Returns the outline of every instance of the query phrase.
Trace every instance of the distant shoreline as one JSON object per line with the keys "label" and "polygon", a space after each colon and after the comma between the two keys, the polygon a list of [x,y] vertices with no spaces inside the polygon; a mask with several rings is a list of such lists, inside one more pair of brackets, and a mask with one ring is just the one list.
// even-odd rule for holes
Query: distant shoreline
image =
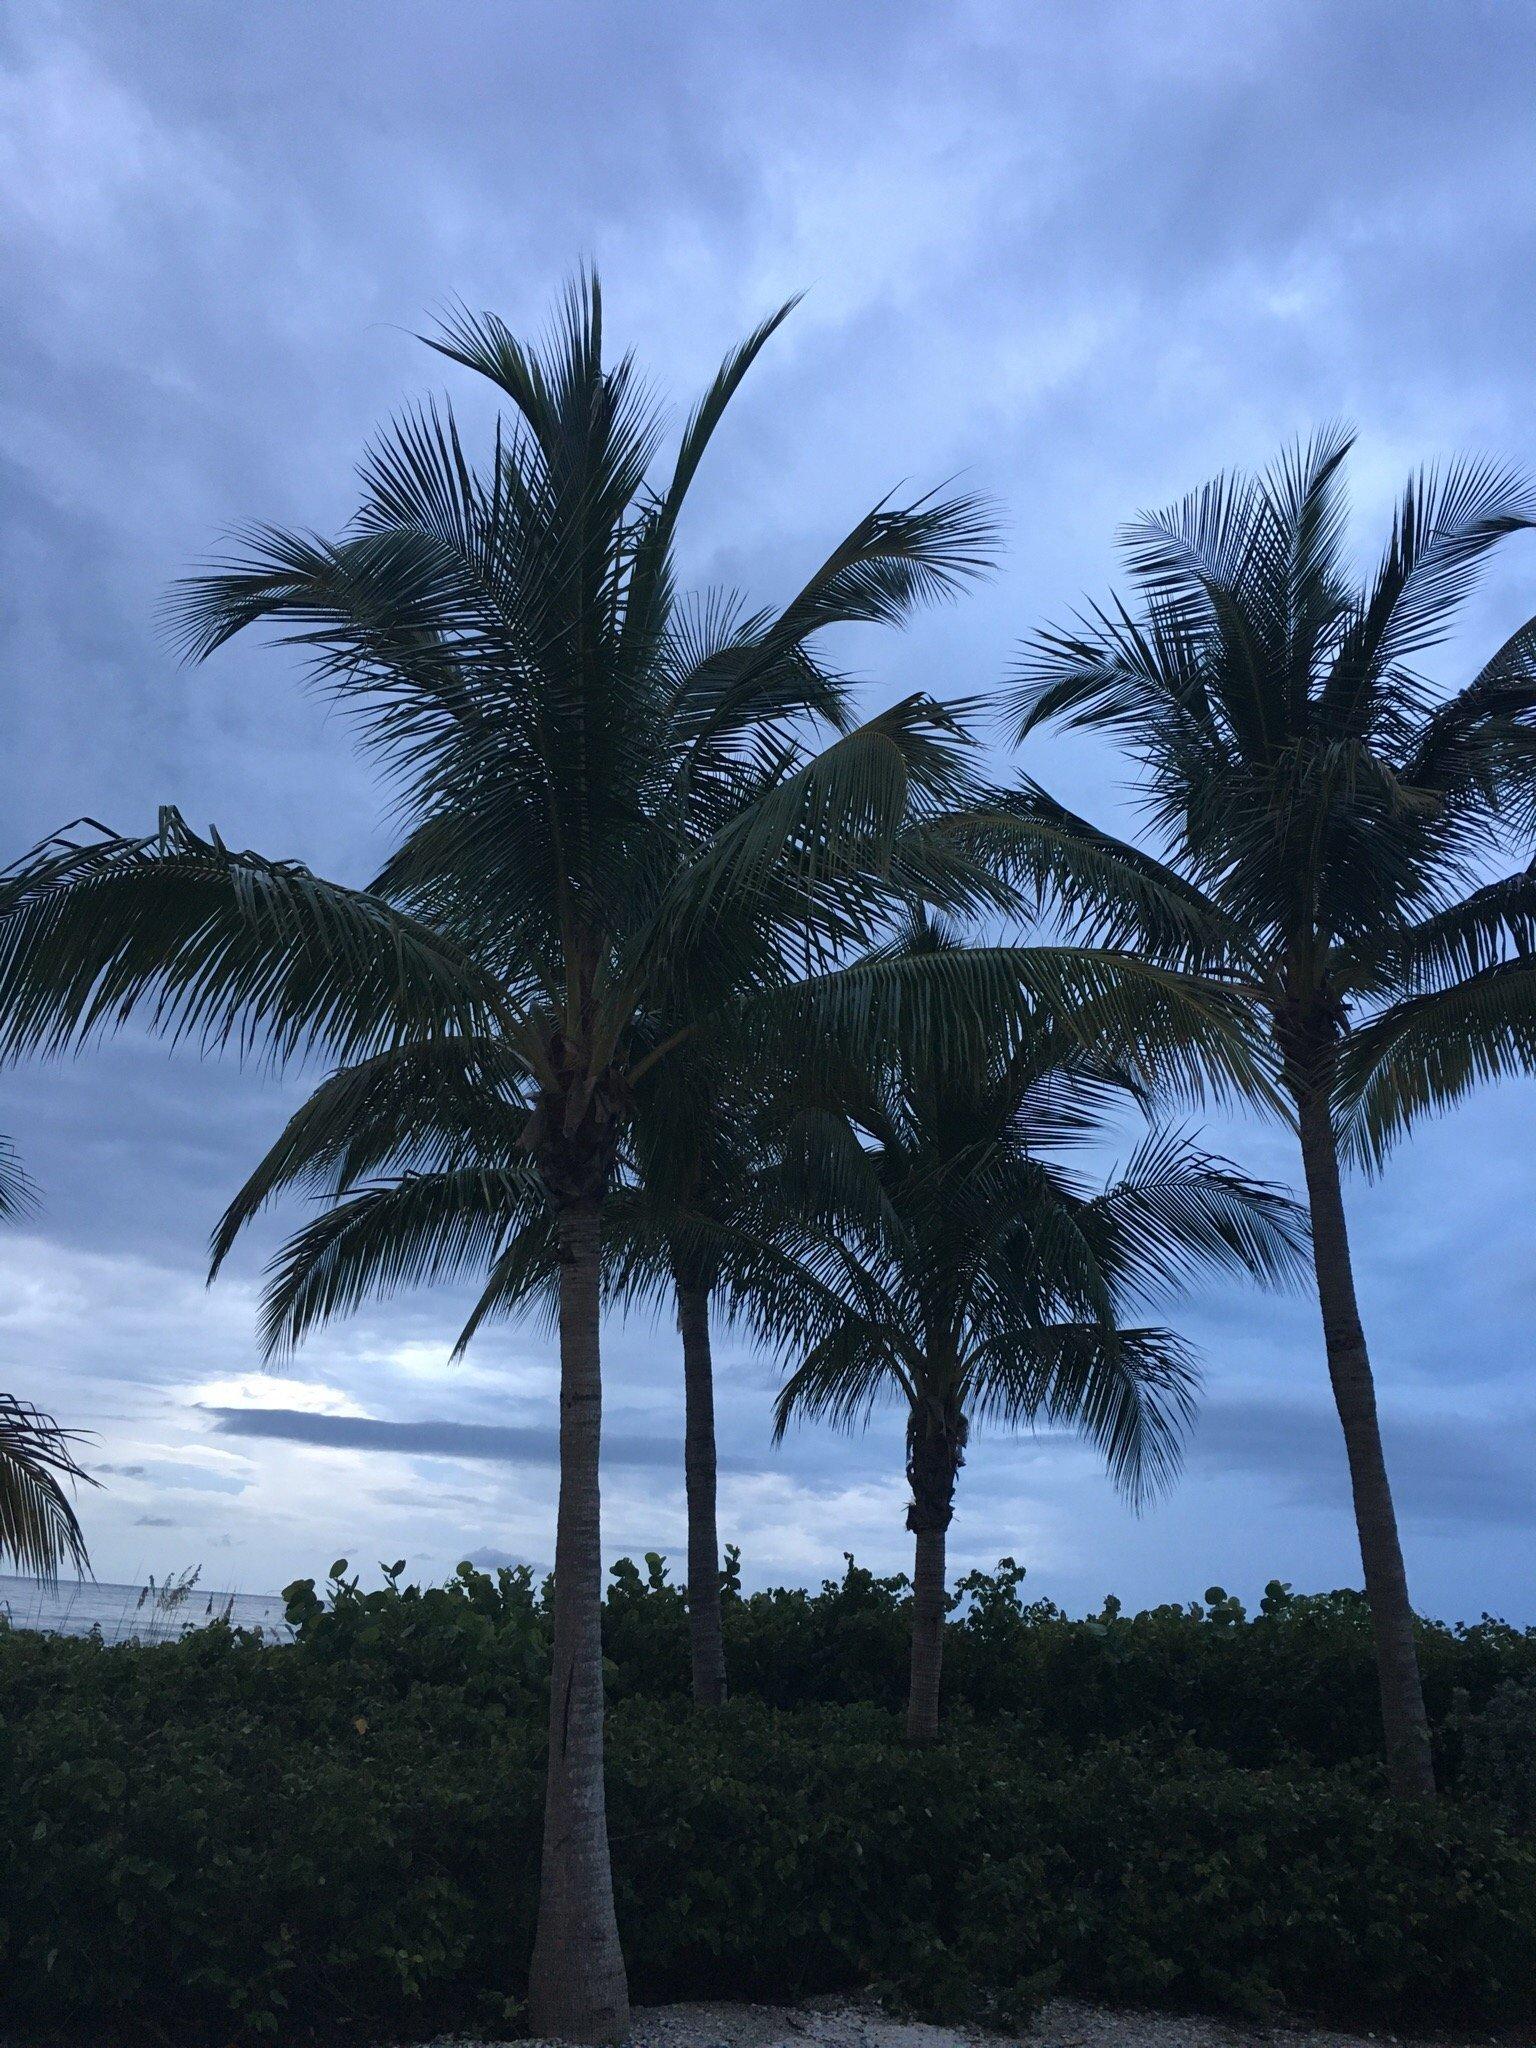
{"label": "distant shoreline", "polygon": [[98,1630],[106,1642],[174,1640],[187,1631],[226,1617],[233,1625],[288,1636],[281,1595],[232,1592],[175,1580],[164,1586],[64,1579],[51,1586],[39,1579],[0,1575],[0,1616],[16,1628],[81,1638]]}

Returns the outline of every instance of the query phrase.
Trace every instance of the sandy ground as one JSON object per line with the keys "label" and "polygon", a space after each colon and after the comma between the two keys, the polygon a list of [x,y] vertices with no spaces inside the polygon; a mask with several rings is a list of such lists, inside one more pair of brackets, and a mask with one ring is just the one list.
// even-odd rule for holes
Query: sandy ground
{"label": "sandy ground", "polygon": [[[1099,2008],[1068,2000],[1053,2000],[1023,2036],[1005,2036],[899,2021],[868,2005],[816,2000],[797,2008],[736,2004],[690,2004],[635,2010],[632,2048],[1016,2048],[1021,2041],[1028,2048],[1365,2048],[1395,2041],[1391,2035],[1359,2036],[1296,2028],[1270,2028],[1208,2019]],[[495,2044],[461,2039],[438,2048],[500,2048]],[[1440,2044],[1440,2048],[1476,2048],[1471,2041]]]}

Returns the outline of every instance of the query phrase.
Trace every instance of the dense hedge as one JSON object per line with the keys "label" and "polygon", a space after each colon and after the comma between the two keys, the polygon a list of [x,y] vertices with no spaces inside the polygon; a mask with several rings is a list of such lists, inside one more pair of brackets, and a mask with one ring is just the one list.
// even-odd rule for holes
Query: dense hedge
{"label": "dense hedge", "polygon": [[[1016,1572],[973,1583],[952,1633],[950,1726],[936,1750],[909,1752],[898,1729],[905,1588],[854,1570],[816,1595],[776,1592],[727,1602],[737,1700],[714,1716],[687,1709],[682,1605],[657,1564],[617,1572],[606,1612],[612,1689],[610,1805],[623,1927],[637,1995],[788,1994],[874,1982],[935,2015],[1005,2015],[1056,1985],[1113,1998],[1423,2024],[1536,2019],[1536,1842],[1530,1837],[1536,1638],[1497,1625],[1423,1632],[1442,1763],[1456,1791],[1432,1810],[1396,1807],[1380,1795],[1362,1617],[1352,1595],[1293,1601],[1277,1588],[1252,1622],[1222,1595],[1199,1608],[1076,1622],[1020,1600]],[[466,1572],[447,1590],[291,1589],[299,1642],[279,1648],[217,1626],[153,1649],[0,1632],[0,2026],[90,2038],[217,2042],[514,2026],[531,1931],[542,1776],[544,1597],[524,1575]]]}

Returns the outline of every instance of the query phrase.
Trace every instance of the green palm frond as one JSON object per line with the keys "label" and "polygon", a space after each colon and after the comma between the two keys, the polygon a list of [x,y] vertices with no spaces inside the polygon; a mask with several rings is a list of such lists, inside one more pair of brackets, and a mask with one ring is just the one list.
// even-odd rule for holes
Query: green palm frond
{"label": "green palm frond", "polygon": [[85,1541],[65,1484],[95,1484],[76,1462],[71,1447],[78,1439],[78,1434],[61,1428],[50,1416],[8,1394],[0,1393],[0,1556],[21,1572],[52,1580],[65,1562],[82,1572],[89,1568]]}
{"label": "green palm frond", "polygon": [[1153,1130],[1112,1185],[1089,1202],[1085,1222],[1099,1259],[1126,1298],[1154,1299],[1206,1273],[1228,1273],[1272,1287],[1291,1285],[1307,1273],[1310,1244],[1305,1210],[1278,1187],[1248,1178],[1227,1162],[1192,1145],[1178,1132]]}
{"label": "green palm frond", "polygon": [[1462,1100],[1478,1085],[1536,1070],[1536,960],[1518,959],[1505,962],[1423,995],[1406,998],[1358,1027],[1345,1042],[1338,1061],[1337,1118],[1347,1157],[1378,1171],[1391,1147],[1427,1116],[1439,1114]]}
{"label": "green palm frond", "polygon": [[351,1192],[293,1235],[273,1260],[263,1297],[259,1337],[268,1358],[288,1352],[316,1325],[353,1311],[365,1297],[386,1296],[400,1289],[486,1273],[512,1234],[538,1221],[545,1213],[542,1193],[532,1168],[478,1166],[434,1174],[412,1174]]}
{"label": "green palm frond", "polygon": [[822,1336],[785,1381],[774,1404],[774,1442],[781,1441],[794,1419],[820,1421],[849,1432],[865,1425],[873,1408],[884,1400],[902,1399],[910,1403],[918,1399],[918,1381],[897,1332],[888,1320],[845,1314]]}
{"label": "green palm frond", "polygon": [[37,1205],[37,1196],[34,1184],[23,1166],[11,1139],[0,1133],[0,1222],[12,1222],[21,1220],[33,1213]]}
{"label": "green palm frond", "polygon": [[985,1338],[968,1366],[968,1387],[975,1414],[983,1420],[1015,1426],[1054,1426],[1081,1436],[1101,1454],[1115,1482],[1139,1506],[1172,1483],[1180,1466],[1183,1440],[1192,1421],[1199,1379],[1190,1348],[1173,1332],[1160,1328],[1105,1329],[1097,1323]]}
{"label": "green palm frond", "polygon": [[1444,472],[1422,471],[1410,481],[1399,504],[1387,550],[1371,584],[1355,598],[1317,702],[1323,728],[1340,736],[1365,737],[1387,717],[1413,717],[1431,709],[1424,687],[1407,664],[1445,638],[1456,612],[1470,592],[1484,557],[1497,542],[1531,521],[1532,503],[1527,487],[1511,473],[1488,463],[1453,464]]}
{"label": "green palm frond", "polygon": [[1370,998],[1431,995],[1500,966],[1536,957],[1536,870],[1529,869],[1494,881],[1422,919],[1401,924],[1353,943],[1344,961],[1347,992]]}
{"label": "green palm frond", "polygon": [[413,1036],[456,1030],[465,1034],[506,1019],[498,985],[451,941],[369,895],[324,881],[299,863],[274,861],[196,836],[175,811],[164,811],[157,834],[136,840],[102,833],[47,842],[9,872],[14,883],[0,915],[0,1051],[56,1053],[137,1016],[174,1037],[248,1049],[260,1039],[280,1061],[322,1047],[349,1061]]}
{"label": "green palm frond", "polygon": [[949,812],[933,830],[964,844],[986,867],[1032,893],[1036,907],[1091,935],[1102,946],[1130,950],[1159,963],[1189,969],[1243,962],[1246,946],[1245,932],[1197,886],[1165,862],[1108,834],[1060,804],[1027,776],[1013,789],[998,789]]}
{"label": "green palm frond", "polygon": [[483,1037],[429,1041],[394,1047],[329,1076],[300,1107],[224,1213],[212,1238],[210,1280],[215,1276],[242,1229],[281,1192],[294,1190],[335,1197],[366,1179],[392,1171],[440,1171],[453,1166],[514,1158],[529,1115],[526,1068],[503,1040]]}
{"label": "green palm frond", "polygon": [[958,1068],[985,1058],[992,1046],[1013,1044],[1047,1020],[1065,1039],[1107,1066],[1118,1066],[1170,1101],[1265,1096],[1271,1092],[1270,1062],[1249,1005],[1229,989],[1132,956],[1083,946],[980,946],[935,953],[886,955],[820,974],[766,996],[738,1015],[725,1014],[709,1027],[723,1045],[739,1041],[746,1057],[765,1057],[777,1069],[793,1063],[794,1050],[812,1078],[832,1059],[842,1064],[851,1048],[872,1069],[903,1047],[922,1047],[938,1066]]}

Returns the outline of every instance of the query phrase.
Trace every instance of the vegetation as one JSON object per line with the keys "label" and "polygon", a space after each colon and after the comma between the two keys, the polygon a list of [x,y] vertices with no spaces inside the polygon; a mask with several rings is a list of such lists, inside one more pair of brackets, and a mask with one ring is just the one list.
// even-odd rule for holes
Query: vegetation
{"label": "vegetation", "polygon": [[[322,1202],[270,1271],[261,1337],[273,1355],[370,1295],[470,1275],[482,1290],[460,1344],[491,1315],[547,1314],[560,1348],[560,1484],[552,1578],[462,1573],[447,1589],[290,1588],[296,1645],[267,1646],[217,1626],[164,1651],[0,1640],[0,1965],[21,2021],[192,2038],[507,2018],[582,2042],[625,2036],[629,1956],[648,1989],[808,1988],[874,1978],[934,2008],[1009,2014],[1051,1985],[1261,2009],[1331,1999],[1340,2013],[1529,2017],[1536,1974],[1530,1635],[1426,1628],[1410,1608],[1346,1233],[1341,1166],[1376,1167],[1417,1118],[1536,1058],[1536,878],[1502,872],[1536,816],[1536,619],[1449,698],[1417,674],[1494,544],[1536,518],[1526,487],[1487,467],[1412,482],[1377,576],[1358,589],[1345,569],[1341,434],[1327,433],[1260,479],[1224,478],[1127,534],[1136,599],[1034,640],[1010,699],[1015,737],[1062,722],[1118,737],[1143,770],[1151,846],[1122,844],[988,762],[973,705],[915,694],[863,718],[825,640],[840,625],[898,626],[990,568],[993,515],[968,495],[879,502],[781,606],[678,592],[674,552],[691,484],[735,394],[789,306],[729,354],[664,463],[660,414],[629,357],[607,358],[597,280],[581,278],[537,346],[488,315],[453,314],[429,345],[492,388],[502,414],[477,458],[446,403],[407,411],[365,456],[356,515],[337,540],[255,527],[172,607],[191,659],[263,624],[303,653],[390,779],[404,836],[366,889],[195,832],[172,810],[144,837],[71,826],[0,875],[0,1058],[61,1053],[134,1018],[172,1037],[329,1069],[232,1202],[213,1239],[213,1269],[265,1203],[297,1191]],[[1253,1622],[1215,1588],[1201,1609],[1076,1622],[1019,1598],[1017,1568],[947,1586],[946,1538],[972,1423],[1075,1427],[1135,1494],[1172,1475],[1195,1372],[1176,1330],[1140,1319],[1201,1268],[1284,1280],[1309,1246],[1359,1526],[1366,1598],[1270,1596]],[[914,1577],[746,1597],[716,1529],[712,1327],[745,1324],[785,1359],[779,1414],[857,1423],[882,1396],[905,1405]],[[598,1492],[603,1298],[675,1307],[687,1398],[688,1584],[621,1563],[604,1599]],[[0,1550],[41,1571],[85,1554],[61,1481],[81,1477],[56,1424],[0,1399]],[[1213,1096],[1258,1104],[1298,1130],[1308,1208],[1207,1154],[1172,1120]],[[1108,1185],[1069,1164],[1117,1112],[1140,1120],[1145,1142]],[[0,1218],[26,1192],[0,1140]],[[1364,1704],[1373,1659],[1387,1785]],[[950,1670],[951,1727],[938,1745],[941,1658]],[[605,1693],[619,1703],[605,1774]]]}
{"label": "vegetation", "polygon": [[1054,722],[1097,729],[1118,738],[1139,766],[1155,856],[1138,853],[1043,804],[1076,842],[1056,878],[1094,910],[1108,874],[1120,867],[1186,902],[1199,932],[1142,929],[1137,942],[1207,971],[1224,991],[1243,990],[1268,1028],[1301,1149],[1328,1366],[1348,1455],[1366,1589],[1376,1626],[1383,1718],[1394,1785],[1408,1795],[1435,1790],[1409,1600],[1340,1190],[1340,1151],[1373,1167],[1418,1117],[1461,1099],[1478,1080],[1528,1068],[1536,1051],[1536,875],[1495,871],[1529,835],[1536,764],[1536,616],[1521,626],[1460,691],[1447,697],[1427,683],[1417,663],[1446,637],[1490,550],[1536,520],[1536,497],[1522,480],[1492,465],[1457,465],[1408,483],[1379,569],[1363,587],[1348,575],[1341,475],[1351,438],[1331,429],[1257,479],[1229,475],[1127,529],[1124,544],[1139,606],[1116,603],[1070,631],[1044,633],[1031,644],[1015,694],[1018,737]]}
{"label": "vegetation", "polygon": [[[1388,2026],[1527,2024],[1536,2016],[1536,1842],[1487,1794],[1533,1783],[1529,1740],[1510,1781],[1482,1777],[1508,1699],[1536,1674],[1536,1638],[1488,1622],[1460,1631],[1420,1625],[1426,1698],[1448,1797],[1432,1807],[1390,1800],[1382,1781],[1369,1618],[1359,1594],[1298,1598],[1275,1586],[1253,1618],[1215,1588],[1203,1606],[1073,1620],[1023,1597],[1016,1567],[968,1579],[950,1629],[950,1728],[944,1744],[912,1748],[902,1731],[911,1602],[907,1587],[854,1569],[815,1592],[725,1593],[725,1629],[736,1698],[705,1717],[692,1710],[685,1602],[658,1561],[615,1568],[602,1615],[610,1691],[609,1791],[619,1925],[643,1996],[794,1995],[875,1982],[923,2014],[1002,2020],[1056,1987],[1108,1998]],[[218,1624],[148,1649],[0,1632],[0,2008],[5,2026],[93,2039],[221,2044],[522,2027],[536,1902],[551,1603],[524,1573],[461,1573],[447,1588],[362,1592],[341,1563],[330,1586],[290,1588],[297,1644],[267,1646]]]}

